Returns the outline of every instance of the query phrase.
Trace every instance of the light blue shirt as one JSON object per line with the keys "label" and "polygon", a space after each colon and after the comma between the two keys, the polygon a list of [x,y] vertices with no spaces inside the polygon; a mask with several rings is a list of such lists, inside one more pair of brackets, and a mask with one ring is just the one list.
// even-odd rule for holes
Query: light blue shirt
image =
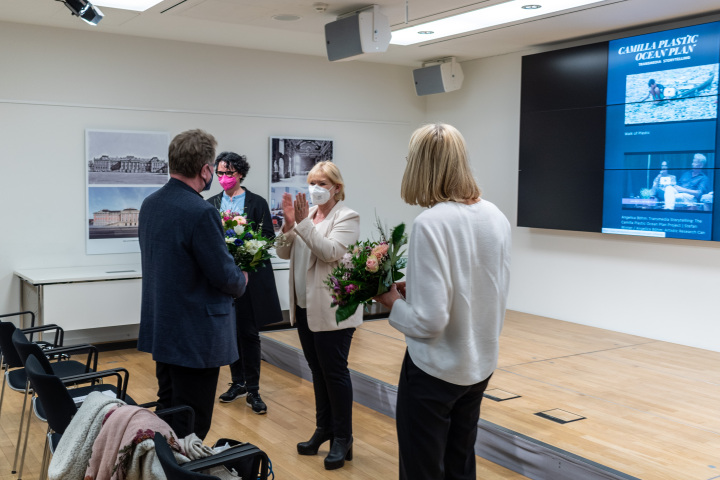
{"label": "light blue shirt", "polygon": [[242,194],[231,197],[227,195],[227,193],[223,192],[221,203],[221,210],[234,212],[240,214],[244,213],[244,209],[246,194],[244,189]]}

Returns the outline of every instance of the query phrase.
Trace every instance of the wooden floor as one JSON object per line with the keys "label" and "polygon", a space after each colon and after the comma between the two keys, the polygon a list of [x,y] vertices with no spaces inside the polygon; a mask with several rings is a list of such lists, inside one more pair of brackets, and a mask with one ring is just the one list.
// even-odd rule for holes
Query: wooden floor
{"label": "wooden floor", "polygon": [[[316,456],[301,456],[296,453],[296,443],[307,440],[314,430],[314,405],[312,384],[263,362],[262,366],[261,389],[262,398],[268,404],[268,414],[254,415],[243,399],[227,404],[217,403],[214,411],[213,424],[205,443],[211,445],[219,438],[232,438],[252,443],[263,449],[270,456],[276,480],[332,479],[337,480],[383,480],[397,478],[397,447],[394,420],[358,404],[354,404],[354,459],[340,470],[326,471],[323,466],[323,460],[329,449],[327,442]],[[122,366],[130,370],[129,393],[137,402],[154,401],[157,387],[154,372],[154,364],[149,355],[131,349],[101,353],[99,369]],[[7,390],[0,420],[0,480],[10,480],[18,477],[11,474],[23,394]],[[33,418],[25,470],[22,478],[26,480],[38,480],[47,425]],[[518,480],[526,477],[477,457],[478,478],[493,480],[507,479]],[[222,368],[217,394],[224,393],[230,380],[229,368]]]}
{"label": "wooden floor", "polygon": [[[508,312],[501,340],[499,365],[489,385],[488,394],[501,399],[518,396],[513,399],[497,402],[486,399],[482,404],[481,417],[488,421],[638,478],[656,480],[720,479],[720,353],[692,348],[516,312]],[[405,346],[402,335],[385,321],[364,322],[355,334],[350,355],[350,368],[396,386]],[[278,331],[264,334],[299,348],[295,331]],[[583,419],[562,424],[537,415],[540,411],[563,420]]]}
{"label": "wooden floor", "polygon": [[[483,419],[633,476],[649,480],[720,480],[720,353],[691,348],[515,312],[508,313],[501,341],[499,366],[487,392],[498,398],[520,397],[499,402],[484,400],[481,413]],[[268,405],[268,415],[254,415],[241,398],[232,404],[216,404],[213,425],[206,441],[209,445],[222,436],[255,443],[269,454],[277,479],[392,479],[397,477],[397,447],[393,420],[356,403],[354,407],[355,458],[339,471],[324,471],[322,462],[328,448],[327,443],[316,457],[297,456],[294,444],[308,438],[314,428],[312,384],[262,362],[261,394]],[[382,320],[365,322],[355,334],[350,356],[350,368],[395,386],[404,349],[403,337]],[[101,369],[124,365],[131,373],[129,393],[139,402],[155,400],[154,364],[148,355],[129,350],[101,353]],[[7,390],[0,420],[0,480],[15,478],[11,470],[23,395]],[[38,478],[46,425],[33,419],[24,479],[33,480]],[[525,477],[478,457],[478,478],[517,480]],[[262,334],[300,348],[295,330],[265,332]],[[563,424],[535,415],[546,411],[568,420],[579,417],[585,419]],[[224,392],[230,379],[228,368],[222,368],[217,394]]]}

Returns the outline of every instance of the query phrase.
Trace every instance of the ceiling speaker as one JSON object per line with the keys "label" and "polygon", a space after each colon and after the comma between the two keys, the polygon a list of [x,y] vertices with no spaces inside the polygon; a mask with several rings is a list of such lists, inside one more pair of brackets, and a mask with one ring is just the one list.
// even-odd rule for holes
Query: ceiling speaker
{"label": "ceiling speaker", "polygon": [[464,78],[460,64],[455,61],[455,57],[436,64],[413,70],[413,74],[417,96],[448,92],[460,89]]}
{"label": "ceiling speaker", "polygon": [[391,38],[391,33],[388,18],[380,13],[378,5],[374,5],[370,8],[341,16],[335,21],[325,25],[325,34],[328,60],[332,61],[351,60],[365,54],[386,52]]}

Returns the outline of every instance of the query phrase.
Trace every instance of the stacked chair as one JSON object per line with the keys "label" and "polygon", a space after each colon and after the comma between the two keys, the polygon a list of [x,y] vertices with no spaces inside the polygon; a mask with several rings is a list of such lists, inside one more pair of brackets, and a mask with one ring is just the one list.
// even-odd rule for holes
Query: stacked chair
{"label": "stacked chair", "polygon": [[[41,408],[46,417],[48,424],[48,428],[42,462],[41,471],[42,478],[46,474],[50,456],[54,452],[71,420],[78,413],[77,399],[85,396],[94,391],[101,391],[110,390],[121,400],[130,405],[136,405],[133,399],[126,394],[128,375],[127,369],[117,368],[70,377],[61,378],[54,374],[47,361],[43,356],[36,353],[30,353],[25,360],[25,369],[34,395],[33,399],[36,407]],[[72,384],[76,385],[80,382],[93,382],[110,377],[115,377],[116,384],[91,384],[90,386],[68,389],[67,385]],[[194,423],[194,413],[190,407],[179,407],[171,409],[165,409],[166,414],[186,412],[189,424]],[[156,403],[140,405],[144,407],[157,406]]]}
{"label": "stacked chair", "polygon": [[[6,385],[12,390],[25,393],[12,472],[17,473],[22,432],[29,391],[23,357],[18,351],[13,342],[13,338],[22,339],[23,343],[31,344],[41,356],[47,359],[46,355],[53,359],[52,368],[55,373],[61,376],[71,376],[93,371],[97,365],[97,351],[93,345],[81,345],[70,347],[63,346],[64,333],[61,327],[54,325],[34,326],[35,318],[34,313],[27,311],[1,315],[0,318],[26,315],[31,315],[31,327],[19,330],[12,322],[0,321],[0,349],[1,357],[0,364],[4,370],[2,392],[0,396],[0,408],[1,410]],[[54,332],[54,342],[33,341],[33,336],[45,332]],[[69,359],[69,353],[87,353],[87,360],[83,363]],[[44,421],[43,412],[37,412],[39,417]],[[22,474],[22,460],[19,467]]]}
{"label": "stacked chair", "polygon": [[[25,367],[29,380],[40,404],[44,407],[48,423],[48,432],[42,462],[42,480],[44,480],[50,456],[56,449],[73,417],[79,412],[72,395],[76,389],[68,389],[65,384],[79,381],[79,377],[61,379],[48,370],[47,363],[35,354],[30,354],[26,360]],[[207,475],[197,472],[221,465],[231,468],[243,468],[242,478],[267,480],[270,461],[265,453],[253,445],[230,441],[235,445],[215,455],[199,459],[180,465],[176,461],[164,437],[156,433],[154,440],[157,455],[168,480],[201,479],[209,480],[218,478],[211,475]],[[157,415],[162,418],[172,415],[190,412],[187,424],[192,425],[195,419],[191,407],[176,407],[157,411]],[[95,377],[117,376],[122,369],[113,369],[84,375],[83,380],[88,381]],[[123,399],[129,404],[135,404],[125,392],[127,384],[118,379],[119,393],[118,398]],[[139,406],[144,407],[158,404],[145,404]]]}
{"label": "stacked chair", "polygon": [[[0,395],[0,414],[6,385],[13,390],[25,393],[18,434],[13,474],[19,462],[18,480],[21,480],[28,440],[30,423],[33,412],[40,419],[49,423],[42,458],[41,480],[46,480],[49,462],[71,420],[80,411],[78,405],[90,392],[99,391],[111,395],[130,405],[138,405],[127,393],[129,373],[124,367],[97,371],[98,357],[97,349],[91,345],[62,346],[64,333],[57,325],[34,327],[34,315],[30,312],[20,312],[0,316],[2,318],[26,314],[32,317],[31,328],[17,329],[13,323],[0,321],[0,364],[4,373],[2,391]],[[159,463],[169,480],[199,479],[214,480],[218,477],[200,472],[219,466],[236,469],[244,479],[254,479],[266,480],[271,471],[269,460],[266,454],[256,446],[232,440],[225,440],[232,446],[217,454],[179,465],[164,437],[158,434],[153,437]],[[185,423],[181,426],[191,432],[195,414],[190,407],[184,406],[155,411],[159,417],[182,416]],[[33,336],[41,332],[53,332],[52,341],[34,341]],[[70,359],[69,354],[87,353],[87,358],[84,363]],[[155,402],[138,406],[147,408],[161,406]],[[23,426],[25,431],[24,444],[20,455]],[[31,408],[26,408],[29,396]]]}
{"label": "stacked chair", "polygon": [[[8,386],[12,391],[24,392],[26,385],[26,377],[23,366],[23,363],[12,342],[12,335],[17,328],[13,323],[0,320],[0,367],[3,373],[2,386],[0,394],[0,413],[1,415],[5,390]],[[32,335],[41,331],[47,331],[54,330],[55,333],[53,342],[37,342],[43,350],[48,350],[62,345],[63,337],[62,329],[53,325],[49,325],[37,330],[34,325],[35,321],[35,316],[33,312],[25,311],[21,312],[0,315],[0,319],[5,318],[26,315],[31,315],[31,327],[22,331],[30,334],[32,339]]]}
{"label": "stacked chair", "polygon": [[[25,396],[22,409],[14,462],[13,473],[18,473],[18,480],[21,480],[32,412],[34,411],[37,417],[43,421],[47,421],[47,415],[43,407],[36,402],[34,393],[31,389],[25,364],[29,355],[36,355],[48,369],[60,378],[67,379],[69,383],[75,385],[85,383],[84,376],[96,372],[98,359],[98,350],[92,345],[86,344],[70,346],[60,346],[49,349],[43,349],[43,345],[30,341],[26,336],[27,330],[14,329],[11,338],[12,344],[23,365],[23,374],[25,378],[25,384],[24,388]],[[83,353],[87,355],[85,363],[70,359],[51,362],[48,357],[55,359],[75,353]],[[85,396],[94,389],[98,389],[101,385],[93,385],[89,387],[78,388],[73,390],[75,397]],[[26,433],[21,456],[19,458],[22,435],[23,425],[25,425]],[[31,397],[31,409],[27,408],[27,398]],[[105,389],[112,389],[112,386],[104,386]],[[119,381],[119,388],[124,387]],[[27,409],[27,419],[24,417]],[[44,327],[34,327],[39,329]]]}

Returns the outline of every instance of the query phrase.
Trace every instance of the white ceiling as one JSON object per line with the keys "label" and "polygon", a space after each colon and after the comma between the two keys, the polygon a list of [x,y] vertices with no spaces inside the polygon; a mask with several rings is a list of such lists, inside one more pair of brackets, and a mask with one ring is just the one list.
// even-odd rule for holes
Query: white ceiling
{"label": "white ceiling", "polygon": [[[326,12],[318,12],[314,6],[315,0],[165,0],[143,13],[101,7],[105,16],[98,26],[93,27],[72,16],[64,4],[55,0],[0,0],[0,21],[23,23],[136,36],[149,37],[325,57],[324,24],[334,21],[338,15],[369,5],[350,0],[325,0],[328,5]],[[539,17],[523,23],[495,27],[429,43],[410,46],[390,45],[387,52],[369,55],[362,60],[418,67],[424,61],[453,56],[462,61],[496,55],[561,42],[704,15],[720,13],[720,2],[716,0],[604,0],[598,3],[569,11]],[[389,17],[392,31],[405,27],[407,14],[408,26],[466,11],[503,2],[503,0],[376,0],[382,13]],[[291,22],[274,20],[273,16],[279,14],[295,15],[302,18]]]}

